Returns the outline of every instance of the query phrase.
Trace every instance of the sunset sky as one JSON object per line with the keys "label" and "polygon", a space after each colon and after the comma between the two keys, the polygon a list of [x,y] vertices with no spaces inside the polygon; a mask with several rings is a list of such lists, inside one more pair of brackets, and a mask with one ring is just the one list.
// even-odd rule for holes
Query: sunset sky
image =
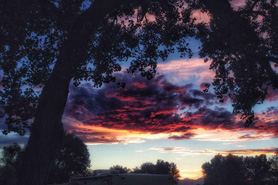
{"label": "sunset sky", "polygon": [[[277,119],[278,113],[278,93],[270,91],[270,95],[265,103],[255,107],[256,114],[255,123],[249,128],[245,128],[239,117],[232,114],[231,100],[227,96],[224,103],[220,103],[213,92],[213,87],[209,87],[209,93],[204,93],[205,85],[211,83],[214,75],[213,71],[209,71],[209,62],[204,63],[203,59],[194,58],[190,59],[181,59],[172,55],[168,61],[159,63],[157,76],[152,80],[147,80],[138,74],[128,74],[124,71],[117,74],[117,81],[126,82],[126,88],[120,88],[115,84],[111,83],[97,89],[92,84],[84,82],[80,87],[70,86],[70,92],[63,119],[65,129],[76,134],[87,144],[91,157],[92,169],[106,169],[117,164],[133,168],[145,162],[155,162],[160,159],[176,163],[182,177],[197,178],[202,176],[201,167],[204,162],[208,161],[215,155],[219,153],[225,155],[229,153],[244,155],[274,154],[278,146],[278,123]],[[20,137],[13,133],[7,136],[0,135],[1,147],[13,142],[26,143],[28,136]]]}
{"label": "sunset sky", "polygon": [[227,97],[225,103],[219,103],[211,87],[209,93],[204,93],[205,83],[210,83],[213,78],[213,72],[208,69],[210,63],[204,63],[202,59],[192,58],[194,59],[175,59],[158,65],[158,73],[155,79],[148,81],[137,74],[131,75],[124,72],[118,75],[118,80],[126,81],[126,89],[119,88],[114,84],[109,84],[100,89],[94,89],[91,84],[85,83],[79,88],[71,87],[67,106],[64,117],[65,128],[81,137],[88,145],[90,152],[93,169],[108,168],[113,165],[117,164],[132,168],[138,166],[144,162],[154,162],[159,159],[175,162],[180,170],[182,177],[197,178],[202,176],[201,165],[219,153],[225,155],[229,153],[240,155],[246,155],[273,154],[277,149],[278,121],[277,123],[278,109],[277,105],[278,99],[278,92],[270,92],[271,95],[264,104],[255,107],[256,113],[255,124],[248,128],[244,128],[243,123],[238,116],[232,114],[231,102]]}
{"label": "sunset sky", "polygon": [[[197,57],[198,42],[192,40],[192,48],[195,53],[194,57],[190,59],[180,59],[177,54],[172,54],[166,62],[158,62],[157,73],[154,79],[148,80],[137,74],[127,74],[125,68],[129,63],[123,65],[123,70],[116,74],[118,82],[125,82],[127,87],[121,88],[113,83],[103,85],[101,88],[94,88],[90,82],[83,82],[78,88],[70,84],[69,95],[63,118],[64,128],[69,132],[73,133],[79,137],[87,144],[91,157],[91,169],[106,169],[116,164],[133,169],[145,162],[155,162],[159,159],[176,163],[182,177],[197,179],[202,177],[201,165],[211,160],[215,154],[256,155],[262,154],[273,155],[278,149],[278,91],[269,90],[269,95],[264,103],[254,107],[255,114],[255,121],[249,128],[245,128],[244,124],[239,115],[234,115],[231,101],[228,97],[224,97],[224,103],[220,103],[213,91],[213,87],[209,86],[209,91],[204,94],[205,84],[211,84],[215,73],[209,69],[210,62],[205,63],[203,59]],[[28,141],[28,135],[22,136],[12,133],[7,136],[0,133],[0,149],[16,141],[23,146]],[[6,128],[1,118],[0,131]],[[204,15],[195,15],[202,19]],[[235,4],[242,1],[234,1]]]}

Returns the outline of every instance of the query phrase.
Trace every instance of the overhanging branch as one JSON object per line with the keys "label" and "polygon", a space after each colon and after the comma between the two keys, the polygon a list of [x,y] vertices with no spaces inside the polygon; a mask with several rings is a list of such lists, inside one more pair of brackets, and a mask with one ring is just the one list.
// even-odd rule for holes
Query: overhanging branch
{"label": "overhanging branch", "polygon": [[266,56],[265,58],[270,61],[274,63],[278,64],[278,58],[270,56]]}

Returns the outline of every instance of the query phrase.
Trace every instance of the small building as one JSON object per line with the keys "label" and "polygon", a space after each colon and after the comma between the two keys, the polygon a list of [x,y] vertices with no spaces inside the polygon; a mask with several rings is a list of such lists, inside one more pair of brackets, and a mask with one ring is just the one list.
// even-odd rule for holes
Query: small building
{"label": "small building", "polygon": [[174,178],[170,175],[150,174],[138,174],[134,173],[126,174],[119,174],[119,172],[115,170],[95,170],[92,176],[82,177],[74,177],[70,178],[70,185],[176,185],[177,183]]}

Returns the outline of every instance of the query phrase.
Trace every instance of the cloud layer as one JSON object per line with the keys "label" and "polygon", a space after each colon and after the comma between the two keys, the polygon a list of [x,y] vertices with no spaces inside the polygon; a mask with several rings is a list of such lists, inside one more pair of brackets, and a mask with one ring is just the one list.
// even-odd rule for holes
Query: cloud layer
{"label": "cloud layer", "polygon": [[233,150],[189,150],[183,147],[154,147],[156,148],[151,148],[148,150],[152,150],[157,151],[163,153],[170,153],[168,152],[179,154],[182,156],[191,155],[205,155],[203,154],[210,155],[218,155],[216,154],[226,155],[230,154],[237,155],[258,155],[262,154],[275,155],[275,152],[278,152],[278,148],[271,147],[271,148],[252,149]]}
{"label": "cloud layer", "polygon": [[[210,92],[204,93],[205,84],[209,83],[211,78],[212,73],[204,73],[208,66],[200,63],[200,60],[194,60],[189,63],[178,61],[164,64],[160,64],[159,68],[162,75],[158,75],[152,80],[146,80],[137,73],[133,74],[128,74],[124,72],[117,75],[117,81],[126,83],[126,88],[119,88],[115,83],[107,84],[99,89],[95,89],[92,84],[88,83],[84,84],[79,87],[70,86],[70,93],[65,111],[64,118],[65,128],[70,131],[75,133],[88,143],[108,143],[131,142],[142,142],[146,139],[165,138],[176,140],[192,139],[201,140],[215,140],[220,139],[219,132],[227,134],[231,136],[225,139],[228,142],[234,142],[265,139],[270,139],[278,136],[278,121],[274,119],[278,113],[278,109],[274,107],[268,108],[265,112],[258,114],[253,125],[248,129],[243,127],[243,123],[238,116],[233,115],[227,108],[227,103],[220,103],[216,96]],[[176,72],[176,76],[174,77],[173,72]],[[188,78],[185,82],[185,75]]]}

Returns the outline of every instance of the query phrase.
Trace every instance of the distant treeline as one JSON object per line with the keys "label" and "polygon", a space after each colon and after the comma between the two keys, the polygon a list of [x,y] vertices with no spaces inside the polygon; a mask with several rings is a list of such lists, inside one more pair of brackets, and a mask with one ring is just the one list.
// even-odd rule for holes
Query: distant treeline
{"label": "distant treeline", "polygon": [[[73,134],[65,133],[64,137],[64,141],[62,150],[58,153],[50,171],[48,178],[48,184],[61,183],[68,183],[70,176],[84,176],[91,175],[92,171],[90,168],[90,155],[86,146],[81,139],[80,139]],[[16,143],[4,147],[1,155],[0,156],[0,185],[18,185],[18,174],[21,173],[18,167],[22,161],[21,157],[24,152],[24,148],[22,148]],[[117,170],[121,173],[137,173],[160,174],[168,174],[172,175],[174,179],[178,180],[180,176],[179,171],[175,163],[170,162],[162,160],[157,160],[155,164],[150,162],[143,163],[140,167],[137,167],[132,170],[125,167],[119,165],[115,165],[110,168],[112,170]]]}
{"label": "distant treeline", "polygon": [[118,170],[120,174],[121,173],[138,173],[157,174],[169,174],[173,176],[177,181],[180,176],[179,170],[177,168],[176,164],[172,162],[168,162],[163,160],[158,160],[157,159],[156,164],[149,162],[142,163],[140,167],[137,167],[131,170],[126,167],[124,167],[120,165],[116,165],[111,167],[110,170]]}
{"label": "distant treeline", "polygon": [[218,155],[214,156],[214,158],[209,162],[204,163],[202,166],[204,177],[204,185],[278,185],[278,151],[275,155],[269,158],[265,155],[253,156],[244,157],[242,156],[237,156],[230,154],[226,156]]}

